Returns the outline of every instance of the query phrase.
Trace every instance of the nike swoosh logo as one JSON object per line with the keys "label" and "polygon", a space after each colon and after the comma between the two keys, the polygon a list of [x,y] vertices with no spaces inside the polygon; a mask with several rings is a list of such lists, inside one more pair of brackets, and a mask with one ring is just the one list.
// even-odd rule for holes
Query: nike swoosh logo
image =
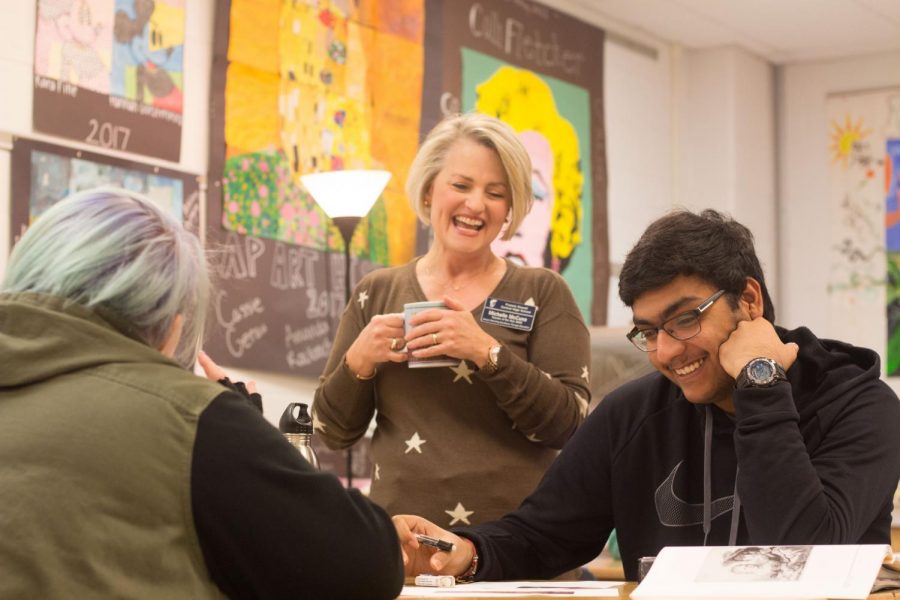
{"label": "nike swoosh logo", "polygon": [[[684,461],[682,460],[674,468],[667,478],[660,484],[655,493],[655,501],[658,517],[662,525],[673,527],[679,527],[703,524],[703,503],[696,504],[687,502],[678,497],[674,490],[674,483],[678,470]],[[713,500],[711,504],[711,520],[733,510],[734,496],[732,495]]]}

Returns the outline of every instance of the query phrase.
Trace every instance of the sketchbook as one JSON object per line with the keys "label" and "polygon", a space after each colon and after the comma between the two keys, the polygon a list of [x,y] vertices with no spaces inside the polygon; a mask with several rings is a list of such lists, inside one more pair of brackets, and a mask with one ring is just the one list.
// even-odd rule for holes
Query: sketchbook
{"label": "sketchbook", "polygon": [[882,565],[893,560],[891,548],[886,545],[815,545],[807,546],[678,547],[666,547],[658,555],[645,578],[631,594],[631,598],[638,600],[694,599],[699,600],[780,599],[867,599]]}

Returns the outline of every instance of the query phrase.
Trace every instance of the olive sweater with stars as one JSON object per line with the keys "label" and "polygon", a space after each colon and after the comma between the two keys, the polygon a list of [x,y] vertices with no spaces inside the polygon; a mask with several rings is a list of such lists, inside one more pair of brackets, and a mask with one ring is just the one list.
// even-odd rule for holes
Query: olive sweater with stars
{"label": "olive sweater with stars", "polygon": [[495,519],[515,508],[532,491],[561,448],[585,418],[590,397],[589,379],[590,349],[589,334],[568,285],[558,274],[543,268],[520,267],[508,261],[506,273],[489,297],[538,307],[532,331],[521,331],[481,322],[483,303],[471,311],[477,323],[503,346],[497,371],[491,374],[464,360],[451,367],[409,369],[406,363],[381,363],[373,380],[358,380],[343,362],[345,352],[374,315],[402,312],[404,303],[428,301],[415,276],[416,259],[404,266],[378,270],[366,276],[356,287],[341,320],[331,354],[315,395],[313,410],[316,432],[331,449],[347,448],[364,435],[373,416],[377,419],[370,450],[374,467],[370,497],[392,514],[419,514],[442,526],[468,525]]}

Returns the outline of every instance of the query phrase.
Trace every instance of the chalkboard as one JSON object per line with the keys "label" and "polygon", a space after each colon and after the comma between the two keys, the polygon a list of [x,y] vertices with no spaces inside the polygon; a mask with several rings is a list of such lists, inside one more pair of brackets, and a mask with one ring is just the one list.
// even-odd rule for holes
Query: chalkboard
{"label": "chalkboard", "polygon": [[[214,295],[212,332],[204,348],[218,362],[225,365],[308,376],[320,376],[327,360],[340,316],[346,304],[345,257],[343,253],[327,252],[227,231],[220,226],[222,209],[220,194],[213,185],[208,196],[208,216],[207,243],[214,269],[216,291]],[[351,256],[351,281],[355,282],[379,265]]]}
{"label": "chalkboard", "polygon": [[339,317],[345,305],[345,255],[230,232],[220,227],[222,210],[220,186],[213,184],[208,195],[208,220],[207,239],[216,278],[211,335],[205,346],[207,352],[217,361],[224,365],[310,376],[321,374],[329,353]]}

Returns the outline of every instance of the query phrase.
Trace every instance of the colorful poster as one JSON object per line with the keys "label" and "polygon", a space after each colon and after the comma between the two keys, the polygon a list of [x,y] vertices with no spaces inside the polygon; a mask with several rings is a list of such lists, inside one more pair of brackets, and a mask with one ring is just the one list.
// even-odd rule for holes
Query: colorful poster
{"label": "colorful poster", "polygon": [[99,147],[147,155],[177,162],[180,156],[183,91],[184,0],[38,0],[35,42],[33,120],[35,130],[91,144]]}
{"label": "colorful poster", "polygon": [[832,210],[830,268],[828,291],[829,336],[880,350],[887,376],[900,374],[900,210],[897,175],[900,162],[900,90],[867,93],[836,95],[827,99],[829,138],[831,204]]}
{"label": "colorful poster", "polygon": [[176,171],[105,156],[29,139],[16,137],[13,143],[12,157],[11,222],[11,239],[13,244],[34,220],[52,205],[72,193],[102,185],[116,186],[143,194],[181,221],[188,229],[198,234],[200,227],[199,184],[196,176]]}
{"label": "colorful poster", "polygon": [[361,225],[352,248],[354,255],[380,265],[404,263],[412,257],[415,217],[403,194],[403,181],[418,144],[418,101],[421,91],[421,47],[422,11],[420,2],[339,2],[317,1],[301,3],[272,0],[232,0],[227,55],[229,62],[224,91],[226,160],[223,179],[224,227],[237,232],[323,250],[343,251],[343,240],[302,186],[298,177],[304,173],[349,169],[383,168],[393,173],[384,196]]}
{"label": "colorful poster", "polygon": [[887,262],[887,309],[888,347],[886,365],[888,375],[893,376],[900,375],[900,89],[886,98],[888,117],[884,128],[885,144],[885,160],[884,175],[886,220],[885,218]]}
{"label": "colorful poster", "polygon": [[346,1],[233,0],[217,4],[212,90],[208,238],[220,248],[219,285],[216,313],[220,331],[207,345],[212,356],[224,364],[313,376],[321,374],[348,291],[345,280],[346,255],[342,235],[301,185],[300,176],[310,172],[364,168],[388,169],[393,175],[385,192],[358,226],[350,246],[351,285],[365,273],[380,266],[405,263],[412,258],[415,245],[415,216],[402,191],[407,171],[418,146],[422,61],[423,0],[376,0]]}
{"label": "colorful poster", "polygon": [[[606,169],[602,87],[603,31],[543,5],[525,0],[426,0],[425,71],[422,116],[422,134],[448,113],[473,110],[493,115],[509,123],[518,132],[532,159],[533,208],[513,240],[494,242],[493,251],[523,264],[546,267],[561,273],[571,287],[586,321],[595,325],[605,325],[609,277],[606,195]],[[419,251],[427,248],[427,235],[421,233]]]}

